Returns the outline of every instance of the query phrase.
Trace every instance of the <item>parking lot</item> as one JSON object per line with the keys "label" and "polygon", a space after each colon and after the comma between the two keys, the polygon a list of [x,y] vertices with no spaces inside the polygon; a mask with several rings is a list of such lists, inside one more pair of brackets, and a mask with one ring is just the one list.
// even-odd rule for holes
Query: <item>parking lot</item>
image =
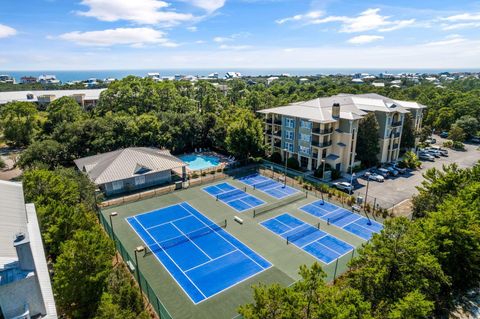
{"label": "parking lot", "polygon": [[[443,165],[447,165],[455,162],[461,168],[472,167],[476,162],[480,160],[480,156],[479,145],[465,144],[466,151],[460,151],[448,150],[450,156],[444,157],[436,158],[434,162],[422,161],[422,167],[416,171],[412,171],[406,174],[395,177],[390,177],[383,182],[369,181],[368,198],[376,197],[378,203],[385,208],[389,208],[406,200],[418,193],[416,186],[420,185],[424,179],[422,175],[427,169],[435,167],[441,169]],[[359,176],[357,181],[361,184],[355,188],[355,196],[365,196],[367,180]],[[435,135],[437,141],[436,145],[442,146],[444,140]],[[349,181],[347,178],[345,181]]]}

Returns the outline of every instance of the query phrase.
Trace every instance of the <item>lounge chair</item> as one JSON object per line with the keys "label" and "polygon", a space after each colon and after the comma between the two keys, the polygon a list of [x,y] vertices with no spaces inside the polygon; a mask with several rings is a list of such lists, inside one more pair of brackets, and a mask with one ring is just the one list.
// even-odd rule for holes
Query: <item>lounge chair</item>
{"label": "lounge chair", "polygon": [[195,153],[198,153],[198,151],[196,147],[194,150]]}

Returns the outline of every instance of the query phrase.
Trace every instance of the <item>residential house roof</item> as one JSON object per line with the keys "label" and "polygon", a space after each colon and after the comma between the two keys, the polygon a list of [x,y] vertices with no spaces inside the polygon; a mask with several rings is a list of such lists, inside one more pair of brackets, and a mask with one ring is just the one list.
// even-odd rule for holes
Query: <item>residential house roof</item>
{"label": "residential house roof", "polygon": [[122,180],[148,173],[158,172],[188,166],[185,162],[170,154],[169,150],[161,150],[156,148],[142,147],[132,147],[78,159],[74,161],[77,166],[81,171],[85,172],[94,183],[98,185],[120,180]]}

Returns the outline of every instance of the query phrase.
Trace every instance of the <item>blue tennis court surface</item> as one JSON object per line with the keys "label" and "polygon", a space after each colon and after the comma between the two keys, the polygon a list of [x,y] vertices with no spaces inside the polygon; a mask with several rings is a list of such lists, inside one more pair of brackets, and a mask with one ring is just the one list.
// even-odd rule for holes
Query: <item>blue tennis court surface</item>
{"label": "blue tennis court surface", "polygon": [[203,188],[202,189],[210,195],[223,202],[237,211],[240,212],[251,209],[264,204],[265,202],[225,182]]}
{"label": "blue tennis court surface", "polygon": [[187,203],[183,202],[175,205],[127,218],[130,225],[163,265],[191,300],[196,304],[257,274],[269,268],[271,264]]}
{"label": "blue tennis court surface", "polygon": [[353,250],[353,247],[347,243],[321,230],[294,217],[287,213],[286,213],[262,222],[261,225],[274,233],[287,240],[287,242],[295,245],[326,264],[328,264],[340,257]]}
{"label": "blue tennis court surface", "polygon": [[328,202],[321,200],[302,206],[300,209],[307,213],[317,217],[349,232],[363,239],[368,240],[372,237],[374,233],[379,233],[383,229],[383,225],[375,221],[366,218],[358,214],[352,212]]}
{"label": "blue tennis court surface", "polygon": [[284,186],[284,184],[273,180],[267,177],[263,176],[259,174],[254,174],[239,178],[238,180],[243,183],[267,194],[275,198],[280,199],[284,198],[299,192],[299,191],[293,188],[288,186]]}

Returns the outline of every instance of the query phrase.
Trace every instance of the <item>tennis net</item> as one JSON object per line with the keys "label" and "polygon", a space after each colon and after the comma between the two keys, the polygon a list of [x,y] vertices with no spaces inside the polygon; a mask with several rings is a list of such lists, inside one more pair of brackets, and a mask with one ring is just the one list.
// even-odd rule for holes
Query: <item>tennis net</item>
{"label": "tennis net", "polygon": [[341,220],[342,219],[347,218],[345,217],[349,216],[353,214],[346,210],[342,212],[340,214],[334,218],[329,218],[326,220],[330,223],[334,223]]}
{"label": "tennis net", "polygon": [[244,195],[245,192],[239,189],[233,189],[235,190],[225,192],[217,195],[216,198],[216,200],[228,201],[231,199],[233,199],[241,196]]}
{"label": "tennis net", "polygon": [[261,189],[269,187],[267,186],[272,186],[278,184],[276,181],[269,179],[268,180],[257,183],[253,185],[253,189]]}
{"label": "tennis net", "polygon": [[282,207],[300,200],[306,198],[307,194],[308,193],[298,192],[300,193],[285,198],[285,199],[277,201],[271,204],[267,205],[265,205],[257,209],[254,209],[253,213],[253,217],[256,217],[260,215],[268,212],[280,207]]}
{"label": "tennis net", "polygon": [[315,225],[317,226],[315,227],[311,225],[305,224],[305,228],[297,232],[296,233],[286,237],[287,242],[287,246],[290,243],[294,243],[302,238],[318,231],[319,227],[319,224]]}
{"label": "tennis net", "polygon": [[195,230],[167,240],[162,241],[152,245],[153,249],[150,247],[146,253],[146,254],[150,254],[160,250],[165,250],[172,247],[191,241],[197,238],[205,236],[211,233],[220,231],[222,229],[227,227],[227,220],[225,219],[224,221],[208,225]]}

